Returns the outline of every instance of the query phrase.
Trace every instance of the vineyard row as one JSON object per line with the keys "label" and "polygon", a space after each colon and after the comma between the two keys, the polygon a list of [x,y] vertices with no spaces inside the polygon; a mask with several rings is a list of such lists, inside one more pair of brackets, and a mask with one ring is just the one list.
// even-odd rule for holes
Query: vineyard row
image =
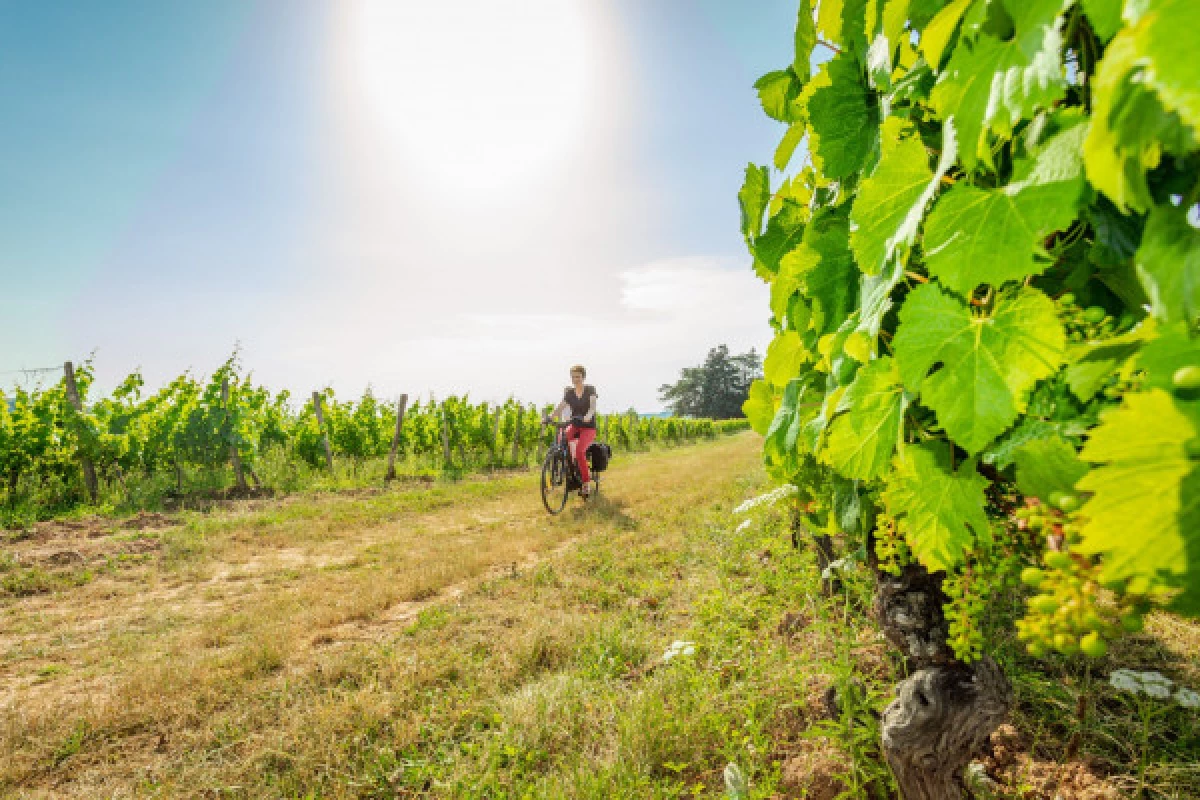
{"label": "vineyard row", "polygon": [[[473,403],[465,395],[409,404],[405,395],[396,404],[380,401],[369,389],[357,400],[338,400],[332,389],[316,392],[297,406],[288,390],[275,393],[253,383],[234,357],[203,381],[185,373],[154,393],[145,393],[141,373],[133,372],[107,397],[92,399],[92,365],[67,366],[56,384],[30,391],[18,389],[9,397],[0,391],[0,492],[9,511],[20,506],[40,517],[104,498],[129,497],[131,485],[153,484],[167,494],[230,484],[239,489],[285,482],[294,485],[299,473],[329,476],[347,468],[354,479],[387,461],[386,477],[395,477],[397,462],[403,470],[427,474],[493,467],[522,466],[539,457],[554,435],[540,421],[552,409],[510,399],[502,404]],[[599,436],[616,450],[633,450],[653,443],[674,444],[747,428],[747,421],[642,417],[630,412],[598,417]]]}

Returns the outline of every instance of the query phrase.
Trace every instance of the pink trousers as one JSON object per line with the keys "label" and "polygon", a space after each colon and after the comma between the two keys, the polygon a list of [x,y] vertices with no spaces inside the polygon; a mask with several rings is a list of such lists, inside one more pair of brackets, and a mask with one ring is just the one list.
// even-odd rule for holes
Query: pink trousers
{"label": "pink trousers", "polygon": [[590,471],[586,456],[586,452],[591,443],[595,440],[598,431],[594,428],[569,425],[566,431],[567,442],[577,441],[574,457],[577,463],[583,483],[587,484],[590,480]]}

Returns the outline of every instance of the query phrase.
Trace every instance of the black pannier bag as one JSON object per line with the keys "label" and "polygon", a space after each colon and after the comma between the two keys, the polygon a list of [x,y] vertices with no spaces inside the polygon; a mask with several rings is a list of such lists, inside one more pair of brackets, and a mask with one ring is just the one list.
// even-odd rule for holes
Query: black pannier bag
{"label": "black pannier bag", "polygon": [[608,444],[601,442],[594,442],[587,448],[586,455],[591,470],[597,472],[602,472],[607,468],[611,455],[611,449]]}

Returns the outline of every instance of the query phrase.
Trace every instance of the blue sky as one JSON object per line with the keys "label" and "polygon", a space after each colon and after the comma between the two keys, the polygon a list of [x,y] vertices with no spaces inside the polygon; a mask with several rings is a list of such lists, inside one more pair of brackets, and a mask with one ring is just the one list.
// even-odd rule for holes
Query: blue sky
{"label": "blue sky", "polygon": [[609,407],[656,409],[655,388],[721,340],[739,348],[766,343],[766,289],[751,276],[740,240],[735,194],[747,160],[767,162],[780,129],[759,112],[751,84],[761,72],[789,63],[794,3],[521,0],[505,7],[480,0],[318,2],[314,0],[0,3],[0,385],[16,379],[8,371],[94,356],[102,385],[139,366],[153,385],[187,368],[207,373],[238,343],[259,381],[303,391],[326,384],[355,395],[370,383],[381,394],[468,391],[475,396],[540,398],[562,386],[569,363],[587,363]]}

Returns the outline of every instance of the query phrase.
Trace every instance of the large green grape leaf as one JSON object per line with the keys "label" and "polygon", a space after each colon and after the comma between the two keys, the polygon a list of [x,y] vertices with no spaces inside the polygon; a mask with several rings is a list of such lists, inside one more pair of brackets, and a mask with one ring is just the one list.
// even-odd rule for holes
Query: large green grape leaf
{"label": "large green grape leaf", "polygon": [[1053,106],[1065,94],[1066,80],[1060,53],[1062,45],[1061,15],[1073,0],[1004,0],[1003,4],[1012,20],[1014,31],[1011,39],[1001,40],[984,31],[973,41],[959,41],[932,94],[931,101],[941,119],[955,118],[958,128],[962,162],[972,169],[980,158],[990,165],[991,153],[988,133],[1008,137],[1019,120],[1032,116],[1038,110]]}
{"label": "large green grape leaf", "polygon": [[1150,212],[1139,248],[1135,256],[1139,276],[1149,298],[1152,311],[1157,318],[1169,323],[1182,320],[1194,325],[1200,318],[1200,231],[1189,223],[1186,209],[1169,206],[1157,206]]}
{"label": "large green grape leaf", "polygon": [[738,193],[738,198],[741,215],[741,230],[748,245],[752,245],[754,241],[761,233],[763,216],[770,199],[769,176],[769,168],[750,164],[746,167],[744,183]]}
{"label": "large green grape leaf", "polygon": [[967,8],[975,0],[953,0],[933,17],[921,32],[920,45],[921,52],[930,66],[937,71],[951,38],[956,30]]}
{"label": "large green grape leaf", "polygon": [[1015,453],[1017,487],[1022,494],[1047,500],[1053,492],[1072,492],[1077,482],[1088,472],[1087,466],[1080,460],[1075,447],[1057,434],[1025,443]]}
{"label": "large green grape leaf", "polygon": [[977,453],[1015,421],[1026,405],[1028,392],[1036,382],[1054,373],[1063,362],[1066,337],[1052,301],[1037,289],[1025,288],[999,295],[990,314],[974,314],[964,303],[932,283],[916,288],[905,301],[893,345],[903,384],[912,392],[919,392],[921,402],[934,410],[947,435],[970,453]]}
{"label": "large green grape leaf", "polygon": [[1085,445],[1081,456],[1096,466],[1078,483],[1078,489],[1093,493],[1079,512],[1086,522],[1081,532],[1080,551],[1103,555],[1103,574],[1114,579],[1165,578],[1177,586],[1186,574],[1189,550],[1194,556],[1200,545],[1200,526],[1183,524],[1184,514],[1195,519],[1197,496],[1184,494],[1184,482],[1198,467],[1187,455],[1187,443],[1200,433],[1193,419],[1179,410],[1167,391],[1152,389],[1126,396],[1123,406],[1106,414]]}
{"label": "large green grape leaf", "polygon": [[1080,153],[1086,126],[1078,122],[1049,140],[1032,161],[1017,165],[1018,179],[999,189],[983,189],[959,183],[937,201],[927,220],[924,241],[927,268],[940,282],[963,295],[969,295],[981,282],[996,286],[1043,272],[1052,262],[1049,258],[1036,258],[1043,252],[1042,243],[1048,233],[1065,228],[1075,219],[1086,187]]}
{"label": "large green grape leaf", "polygon": [[751,383],[747,398],[742,407],[742,411],[749,421],[752,429],[761,435],[765,435],[769,429],[775,414],[777,401],[771,386],[765,380],[757,379]]}
{"label": "large green grape leaf", "polygon": [[891,259],[905,260],[918,231],[926,209],[942,177],[955,161],[956,139],[952,122],[944,126],[943,147],[936,171],[930,171],[924,146],[907,123],[892,116],[883,122],[881,138],[881,158],[871,174],[861,185],[850,215],[853,230],[850,242],[860,269],[868,275],[880,274]]}
{"label": "large green grape leaf", "polygon": [[1158,0],[1130,5],[1129,11],[1142,11],[1132,26],[1119,31],[1106,48],[1093,81],[1093,120],[1084,150],[1088,179],[1121,209],[1148,210],[1153,203],[1146,177],[1159,164],[1164,153],[1183,156],[1196,148],[1200,132],[1200,59],[1196,59],[1197,35],[1200,25],[1200,5],[1191,0]]}
{"label": "large green grape leaf", "polygon": [[931,367],[936,363],[946,361],[942,354],[947,342],[963,335],[972,321],[972,314],[958,299],[944,292],[934,282],[919,287],[908,295],[900,312],[900,322],[893,341],[893,347],[903,384],[913,395],[918,392]]}
{"label": "large green grape leaf", "polygon": [[961,563],[965,551],[988,531],[984,492],[988,481],[977,472],[972,462],[960,465],[957,471],[950,470],[947,448],[935,449],[929,445],[904,447],[895,457],[893,470],[887,475],[884,501],[889,511],[897,520],[911,550],[921,564],[931,571],[948,570]]}
{"label": "large green grape leaf", "polygon": [[778,387],[785,386],[798,375],[802,366],[811,359],[811,354],[806,347],[800,334],[794,331],[785,331],[773,339],[768,348],[764,363],[764,377],[768,383]]}
{"label": "large green grape leaf", "polygon": [[875,105],[871,102],[857,60],[843,53],[826,62],[806,87],[803,98],[810,131],[810,151],[819,170],[828,179],[841,180],[861,170],[876,143],[878,116]]}
{"label": "large green grape leaf", "polygon": [[819,212],[806,229],[802,244],[795,252],[809,264],[802,281],[805,294],[812,304],[812,326],[821,335],[837,330],[857,304],[857,272],[849,246],[849,225],[846,206]]}
{"label": "large green grape leaf", "polygon": [[888,468],[900,438],[900,426],[906,404],[905,392],[899,381],[899,374],[893,359],[885,356],[870,362],[860,370],[842,398],[840,405],[845,410],[835,417],[830,426],[822,457],[842,475],[850,479],[870,480],[881,476]]}

